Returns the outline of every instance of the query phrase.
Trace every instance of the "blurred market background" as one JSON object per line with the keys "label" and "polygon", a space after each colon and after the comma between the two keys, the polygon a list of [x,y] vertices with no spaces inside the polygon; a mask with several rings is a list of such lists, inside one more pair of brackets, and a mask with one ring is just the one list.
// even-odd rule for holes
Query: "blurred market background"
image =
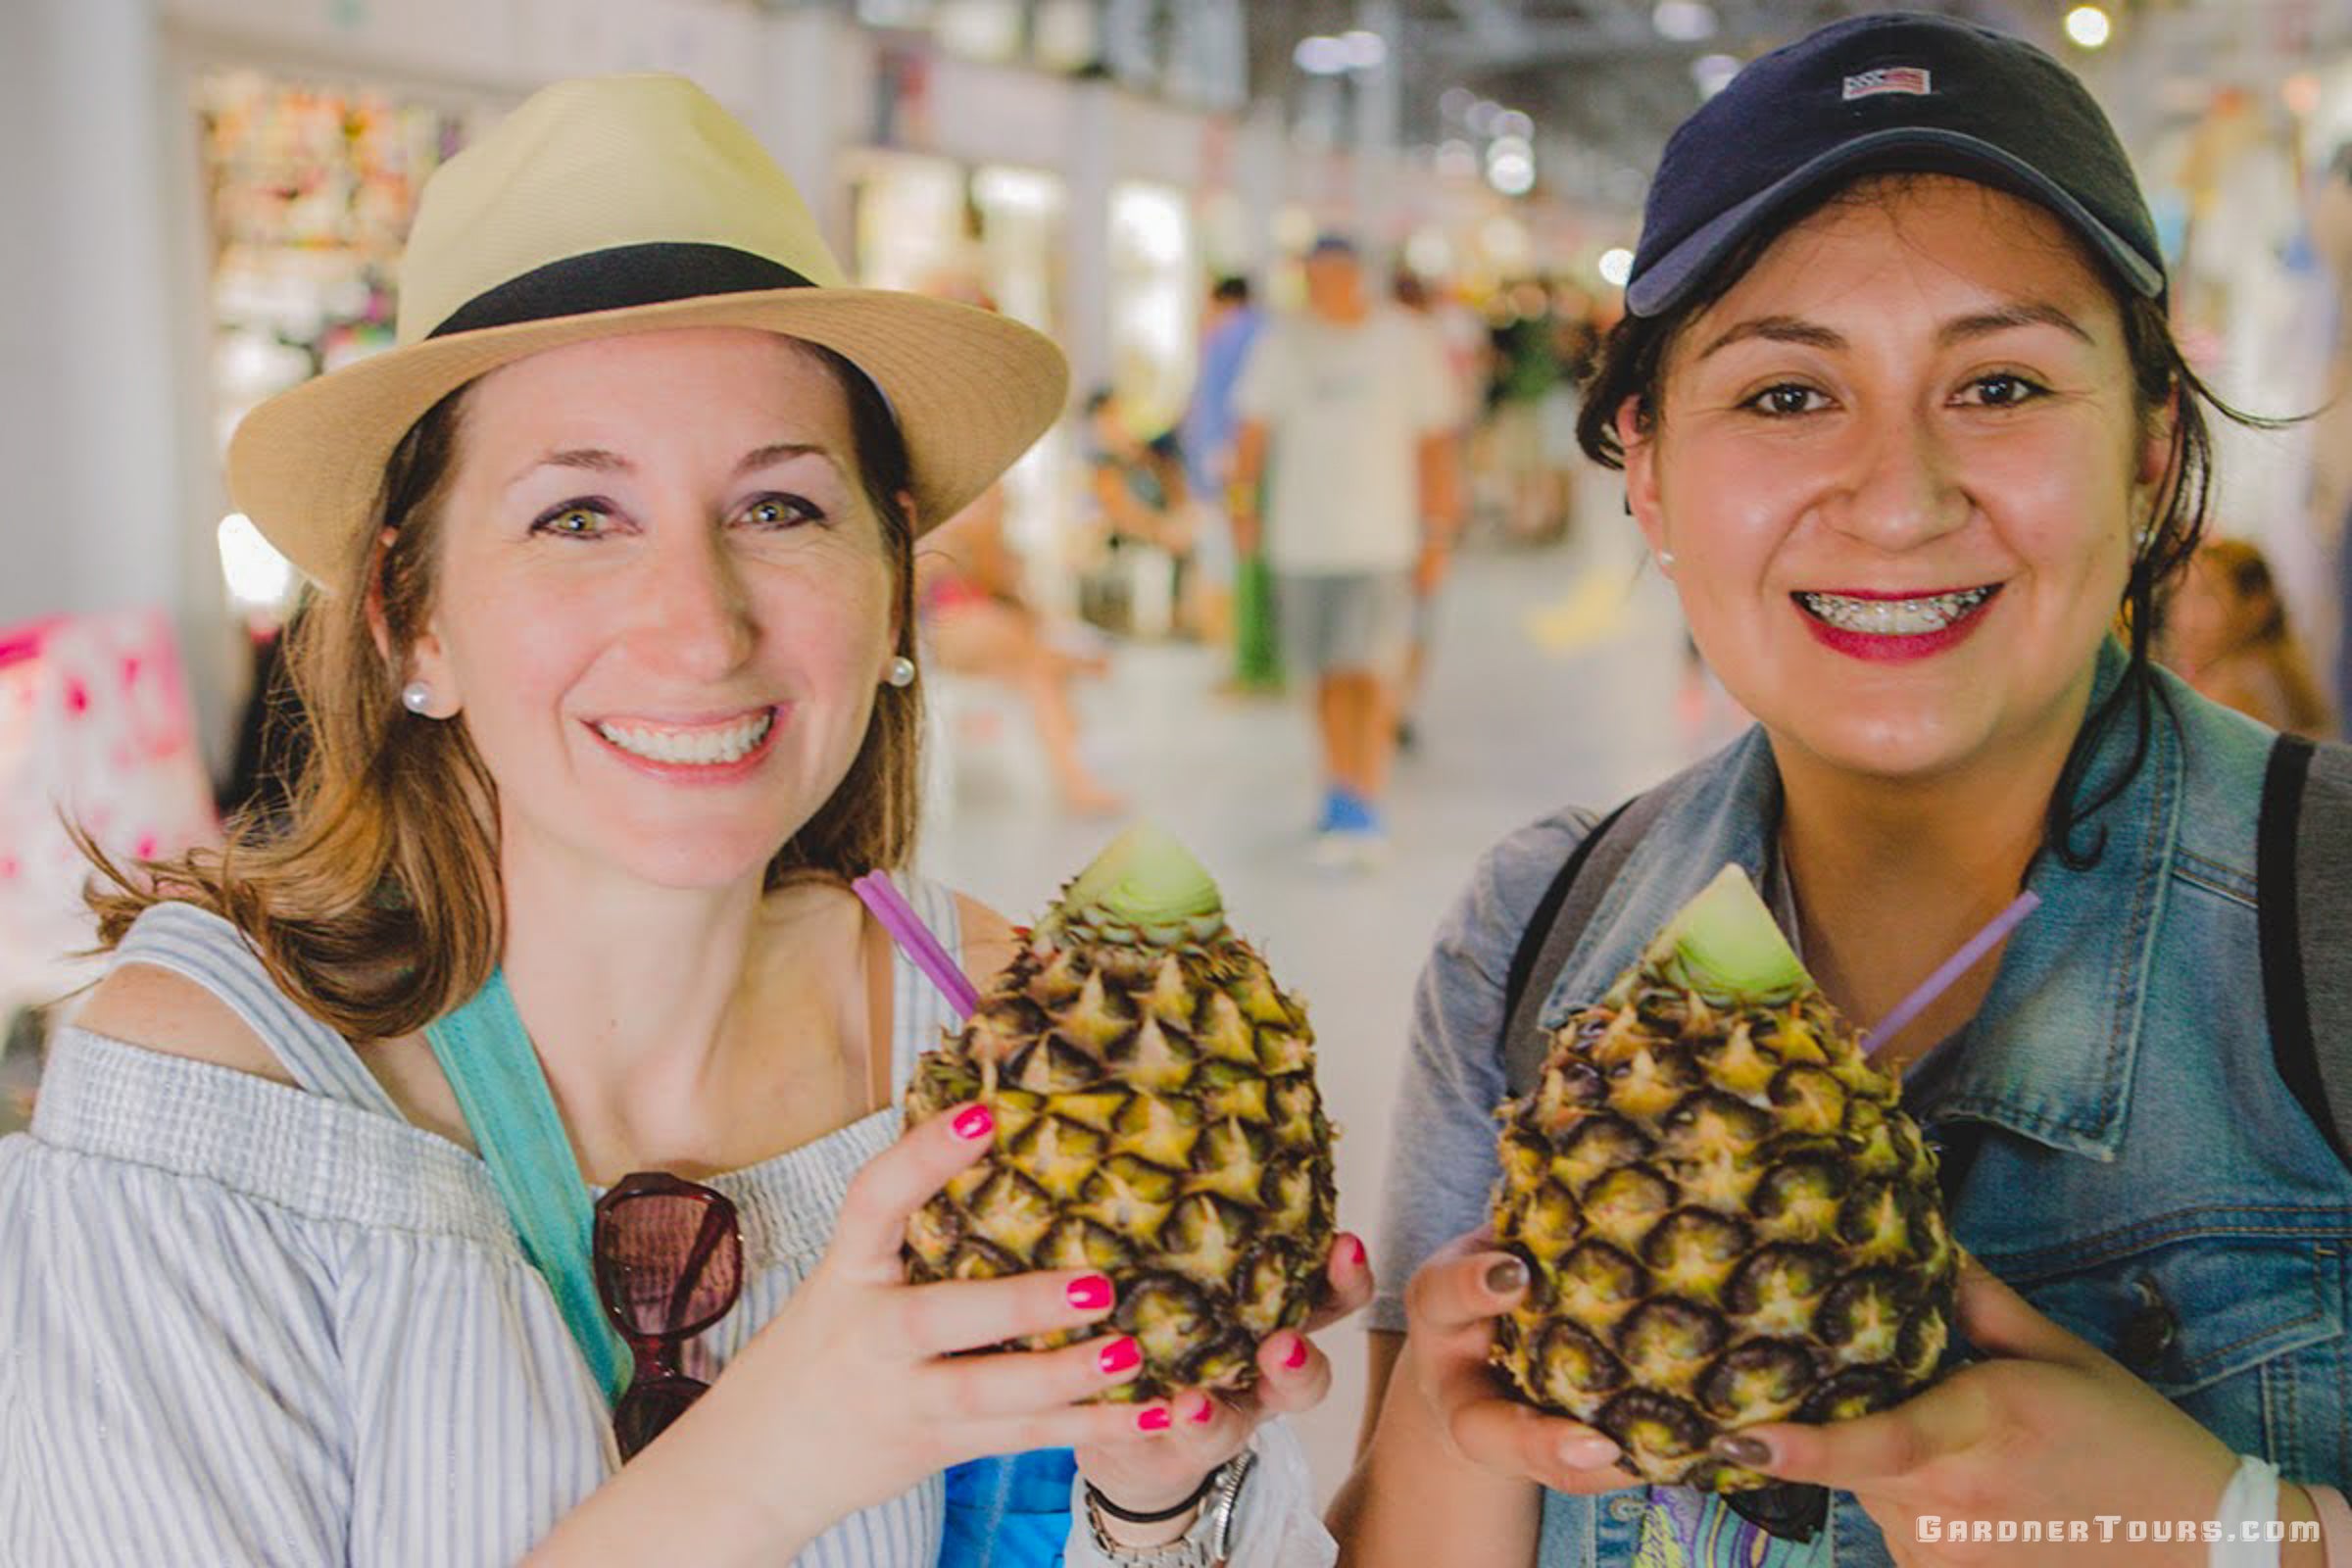
{"label": "blurred market background", "polygon": [[[223,811],[267,802],[269,756],[253,703],[298,584],[222,494],[220,454],[239,416],[262,398],[389,341],[397,254],[423,178],[535,87],[558,76],[651,68],[689,74],[746,121],[798,180],[855,278],[990,303],[1063,343],[1083,401],[1004,486],[1004,560],[1067,677],[1081,765],[1101,791],[1177,830],[1220,873],[1239,920],[1314,1006],[1326,1084],[1343,1122],[1344,1219],[1371,1226],[1410,985],[1434,923],[1489,842],[1561,802],[1610,803],[1722,742],[1742,718],[1688,656],[1670,592],[1641,562],[1614,481],[1569,449],[1576,375],[1618,307],[1645,180],[1670,127],[1760,52],[1858,7],[1834,0],[3,0],[0,24],[0,1130],[30,1104],[42,1026],[87,973],[61,807],[117,853],[162,854],[216,833]],[[1473,510],[1456,571],[1437,605],[1395,787],[1386,864],[1334,873],[1312,858],[1311,732],[1251,641],[1251,609],[1186,592],[1176,563],[1219,527],[1213,466],[1167,536],[1118,524],[1104,466],[1170,464],[1200,404],[1214,284],[1244,278],[1259,313],[1297,304],[1298,257],[1323,232],[1351,235],[1375,283],[1423,309],[1460,379]],[[2352,383],[2352,4],[2344,0],[1974,0],[1932,7],[2024,33],[2064,56],[2100,95],[2135,156],[2176,269],[2174,305],[2197,365],[2226,398],[2267,415],[2319,410]],[[1018,915],[1033,910],[1119,820],[1071,810],[1018,684],[937,666],[924,868]],[[2220,526],[2262,550],[2315,669],[2333,670],[2342,615],[2335,562],[2352,482],[2352,419],[2333,414],[2272,435],[2226,429]],[[1307,1429],[1328,1485],[1345,1465],[1360,1357],[1342,1345],[1343,1386]]]}

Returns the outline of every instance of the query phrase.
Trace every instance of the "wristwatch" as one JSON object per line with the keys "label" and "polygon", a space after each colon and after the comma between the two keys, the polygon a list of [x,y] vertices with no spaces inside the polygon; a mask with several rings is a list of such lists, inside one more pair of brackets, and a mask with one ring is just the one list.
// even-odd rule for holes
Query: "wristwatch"
{"label": "wristwatch", "polygon": [[1230,1557],[1234,1520],[1242,1488],[1256,1461],[1255,1453],[1246,1448],[1219,1468],[1193,1527],[1177,1541],[1154,1546],[1132,1546],[1113,1542],[1105,1532],[1101,1512],[1090,1495],[1085,1509],[1093,1544],[1114,1568],[1213,1568]]}

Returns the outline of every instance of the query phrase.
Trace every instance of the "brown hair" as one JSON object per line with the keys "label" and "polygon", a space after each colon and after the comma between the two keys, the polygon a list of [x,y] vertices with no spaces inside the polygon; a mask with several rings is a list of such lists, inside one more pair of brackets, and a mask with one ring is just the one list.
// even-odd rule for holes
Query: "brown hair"
{"label": "brown hair", "polygon": [[[98,919],[101,952],[115,947],[143,909],[166,899],[189,902],[231,920],[252,944],[274,981],[304,1009],[354,1041],[388,1039],[414,1032],[470,998],[491,976],[503,944],[495,785],[462,723],[417,719],[400,705],[401,669],[433,602],[439,533],[471,383],[445,396],[407,432],[387,465],[373,524],[351,540],[332,597],[311,602],[288,626],[286,660],[309,734],[292,784],[291,817],[279,828],[253,817],[232,822],[224,845],[121,870],[82,839],[103,876],[85,895]],[[913,846],[922,700],[920,684],[881,688],[860,750],[838,789],[767,863],[767,889],[804,879],[846,880],[872,867],[902,865]],[[839,383],[849,407],[859,485],[877,516],[892,572],[902,654],[912,655],[913,626],[909,460],[886,402],[860,370],[831,350],[799,342]],[[367,615],[370,580],[378,585],[389,653],[379,651]]]}
{"label": "brown hair", "polygon": [[[2147,429],[2170,416],[2170,449],[2156,503],[2133,560],[2120,608],[2131,658],[2124,677],[2086,720],[2061,772],[2046,815],[2044,845],[2075,869],[2095,863],[2104,847],[2104,829],[2094,830],[2087,850],[2074,849],[2075,831],[2127,789],[2145,758],[2160,688],[2154,680],[2149,643],[2158,592],[2194,555],[2208,521],[2214,471],[2213,440],[2205,410],[2244,425],[2270,429],[2292,421],[2250,416],[2224,403],[2190,368],[2174,335],[2164,304],[2130,290],[2102,265],[2097,269],[2117,301],[2138,412]],[[1929,176],[1898,172],[1869,174],[1799,203],[1733,250],[1698,286],[1662,316],[1621,318],[1609,332],[1578,416],[1578,442],[1590,458],[1605,466],[1622,469],[1626,454],[1615,425],[1618,411],[1631,403],[1637,428],[1646,432],[1657,426],[1665,363],[1685,329],[1737,283],[1782,234],[1823,209],[1840,203],[1886,202],[1916,180]],[[2105,733],[2129,711],[2136,727],[2131,760],[2084,799],[2086,777]]]}

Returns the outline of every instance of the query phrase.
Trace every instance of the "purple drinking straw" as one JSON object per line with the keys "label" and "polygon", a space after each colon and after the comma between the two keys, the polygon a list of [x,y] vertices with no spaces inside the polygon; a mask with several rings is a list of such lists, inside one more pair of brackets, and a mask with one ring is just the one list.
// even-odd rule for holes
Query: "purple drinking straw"
{"label": "purple drinking straw", "polygon": [[877,869],[852,883],[853,889],[892,938],[950,1003],[961,1020],[976,1009],[980,999],[976,988],[947,953],[942,944],[900,894],[886,873]]}
{"label": "purple drinking straw", "polygon": [[1932,973],[1865,1037],[1860,1048],[1865,1055],[1871,1054],[1915,1019],[1931,1004],[2021,924],[2041,904],[2037,895],[2028,890],[2015,900]]}

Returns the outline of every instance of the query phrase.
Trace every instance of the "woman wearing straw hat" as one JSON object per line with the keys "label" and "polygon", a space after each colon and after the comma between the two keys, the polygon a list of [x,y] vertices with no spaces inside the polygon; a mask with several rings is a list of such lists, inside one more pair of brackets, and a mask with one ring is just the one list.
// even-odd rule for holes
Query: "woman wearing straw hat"
{"label": "woman wearing straw hat", "polygon": [[[1587,452],[1625,470],[1631,509],[1712,665],[1759,723],[1744,739],[1609,819],[1563,811],[1498,845],[1442,933],[1420,989],[1381,1264],[1393,1293],[1373,1305],[1375,1427],[1333,1517],[1350,1564],[1474,1567],[1983,1563],[2317,1564],[2319,1548],[2270,1532],[2329,1515],[2328,1549],[2352,1554],[2352,1520],[2331,1489],[2350,1483],[2352,1178],[2341,1122],[2352,1084],[2323,1085],[2278,980],[2302,954],[2309,1007],[2352,993],[2345,944],[2277,937],[2273,921],[2315,884],[2274,868],[2352,860],[2352,757],[2303,751],[2207,703],[2148,662],[2152,596],[2195,548],[2209,471],[2208,398],[2170,336],[2158,237],[2114,132],[2080,82],[2024,41],[1948,19],[1905,14],[1849,19],[1752,63],[1674,135],[1652,186],[1628,299],[1582,416]],[[1744,1415],[1788,1407],[1740,1362],[1692,1360],[1689,1400],[1649,1387],[1601,1406],[1591,1428],[1504,1399],[1486,1367],[1494,1319],[1531,1290],[1528,1262],[1479,1234],[1499,1170],[1493,1114],[1529,1044],[1592,999],[1728,860],[1755,877],[1821,986],[1848,1018],[1884,1020],[1927,974],[1961,973],[1883,1048],[1934,1138],[1961,1265],[1955,1341],[1979,1358],[1892,1407],[1824,1426]],[[1618,1462],[1638,1443],[1653,1468],[1712,1458],[1791,1484],[1731,1498],[1639,1480]],[[1629,1244],[1624,1280],[1657,1264],[1653,1296],[1717,1291],[1674,1257],[1673,1215]],[[1942,963],[2029,891],[2040,906],[1988,963]],[[1621,1370],[1595,1336],[1547,1365],[1601,1390]],[[1818,1320],[1816,1376],[1867,1352],[1832,1313]],[[1709,1309],[1675,1303],[1696,1345],[1746,1298],[1727,1289]],[[1763,1274],[1754,1300],[1801,1299]]]}
{"label": "woman wearing straw hat", "polygon": [[[404,263],[399,348],[276,398],[245,420],[228,460],[236,501],[325,592],[293,655],[317,742],[284,833],[151,867],[94,899],[116,965],[56,1050],[33,1135],[0,1145],[0,1557],[10,1561],[466,1564],[583,1560],[930,1565],[942,1540],[943,1468],[984,1454],[1069,1445],[1088,1483],[1145,1523],[1090,1509],[1070,1539],[1069,1561],[1205,1562],[1192,1501],[1270,1412],[1320,1398],[1328,1368],[1296,1335],[1268,1343],[1259,1401],[1246,1410],[1193,1392],[1141,1407],[1083,1402],[1133,1372],[1117,1338],[1032,1355],[959,1355],[1016,1335],[1096,1324],[1113,1308],[1107,1280],[1073,1273],[907,1290],[896,1263],[904,1218],[987,1142],[976,1106],[897,1142],[896,1085],[948,1017],[846,889],[853,874],[904,865],[915,824],[912,537],[983,490],[1055,416],[1066,372],[1049,342],[989,313],[843,285],[799,196],[742,127],[684,80],[644,76],[559,84],[537,95],[431,181]],[[1210,1493],[1238,1558],[1313,1562],[1321,1532],[1274,1486]],[[989,911],[908,877],[905,896],[969,967],[991,966],[1009,930]],[[1333,1275],[1340,1302],[1367,1294],[1358,1252],[1345,1248]]]}

